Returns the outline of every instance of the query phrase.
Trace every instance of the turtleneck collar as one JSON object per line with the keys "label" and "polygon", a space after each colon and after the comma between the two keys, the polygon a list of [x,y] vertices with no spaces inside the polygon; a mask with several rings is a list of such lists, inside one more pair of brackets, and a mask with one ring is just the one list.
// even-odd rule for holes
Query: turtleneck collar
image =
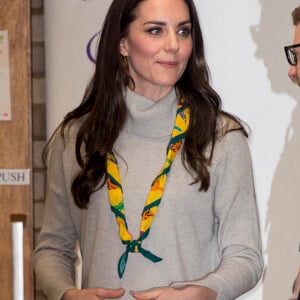
{"label": "turtleneck collar", "polygon": [[128,88],[126,89],[125,100],[127,108],[127,119],[124,130],[134,135],[150,138],[170,136],[174,125],[177,108],[178,100],[175,89],[174,87],[162,100],[154,101],[148,98],[138,94]]}

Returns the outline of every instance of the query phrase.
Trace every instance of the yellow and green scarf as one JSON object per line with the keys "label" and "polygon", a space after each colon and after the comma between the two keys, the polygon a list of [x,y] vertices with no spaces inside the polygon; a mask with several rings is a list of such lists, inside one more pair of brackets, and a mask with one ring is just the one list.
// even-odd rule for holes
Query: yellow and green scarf
{"label": "yellow and green scarf", "polygon": [[126,250],[119,260],[118,267],[118,272],[120,279],[123,276],[125,269],[129,253],[140,253],[153,262],[160,262],[162,259],[142,247],[142,242],[149,234],[152,223],[156,214],[163,195],[164,189],[168,174],[171,168],[173,162],[184,140],[189,124],[190,115],[189,110],[182,98],[178,104],[175,122],[170,141],[167,148],[167,153],[165,163],[157,176],[152,183],[142,214],[140,226],[140,233],[138,238],[134,240],[128,228],[126,220],[121,180],[117,160],[112,150],[106,154],[107,174],[107,183],[111,209],[115,215],[117,223],[119,227],[119,234],[122,243],[127,246]]}

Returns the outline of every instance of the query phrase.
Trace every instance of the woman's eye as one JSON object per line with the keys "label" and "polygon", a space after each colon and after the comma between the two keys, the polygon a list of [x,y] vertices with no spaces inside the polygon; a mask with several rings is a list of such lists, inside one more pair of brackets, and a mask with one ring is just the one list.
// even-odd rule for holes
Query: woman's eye
{"label": "woman's eye", "polygon": [[189,28],[182,28],[178,30],[178,34],[184,37],[189,36],[191,32],[191,29]]}
{"label": "woman's eye", "polygon": [[161,31],[161,28],[157,27],[152,27],[154,28],[150,28],[146,31],[149,33],[153,35],[157,35],[161,33],[162,29]]}

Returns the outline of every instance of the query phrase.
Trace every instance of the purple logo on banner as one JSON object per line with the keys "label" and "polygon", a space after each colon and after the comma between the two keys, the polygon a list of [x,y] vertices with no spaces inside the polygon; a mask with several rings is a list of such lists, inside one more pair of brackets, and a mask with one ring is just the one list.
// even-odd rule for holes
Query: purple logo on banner
{"label": "purple logo on banner", "polygon": [[96,63],[96,52],[98,39],[101,33],[101,31],[99,31],[91,37],[87,45],[86,52],[88,57],[91,62]]}

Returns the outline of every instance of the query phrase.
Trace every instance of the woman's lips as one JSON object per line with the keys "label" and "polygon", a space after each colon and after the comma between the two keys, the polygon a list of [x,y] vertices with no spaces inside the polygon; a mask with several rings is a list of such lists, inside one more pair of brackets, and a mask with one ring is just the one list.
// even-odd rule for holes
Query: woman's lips
{"label": "woman's lips", "polygon": [[169,68],[175,67],[179,64],[178,63],[174,61],[158,61],[158,65],[159,64],[165,67],[171,67]]}

